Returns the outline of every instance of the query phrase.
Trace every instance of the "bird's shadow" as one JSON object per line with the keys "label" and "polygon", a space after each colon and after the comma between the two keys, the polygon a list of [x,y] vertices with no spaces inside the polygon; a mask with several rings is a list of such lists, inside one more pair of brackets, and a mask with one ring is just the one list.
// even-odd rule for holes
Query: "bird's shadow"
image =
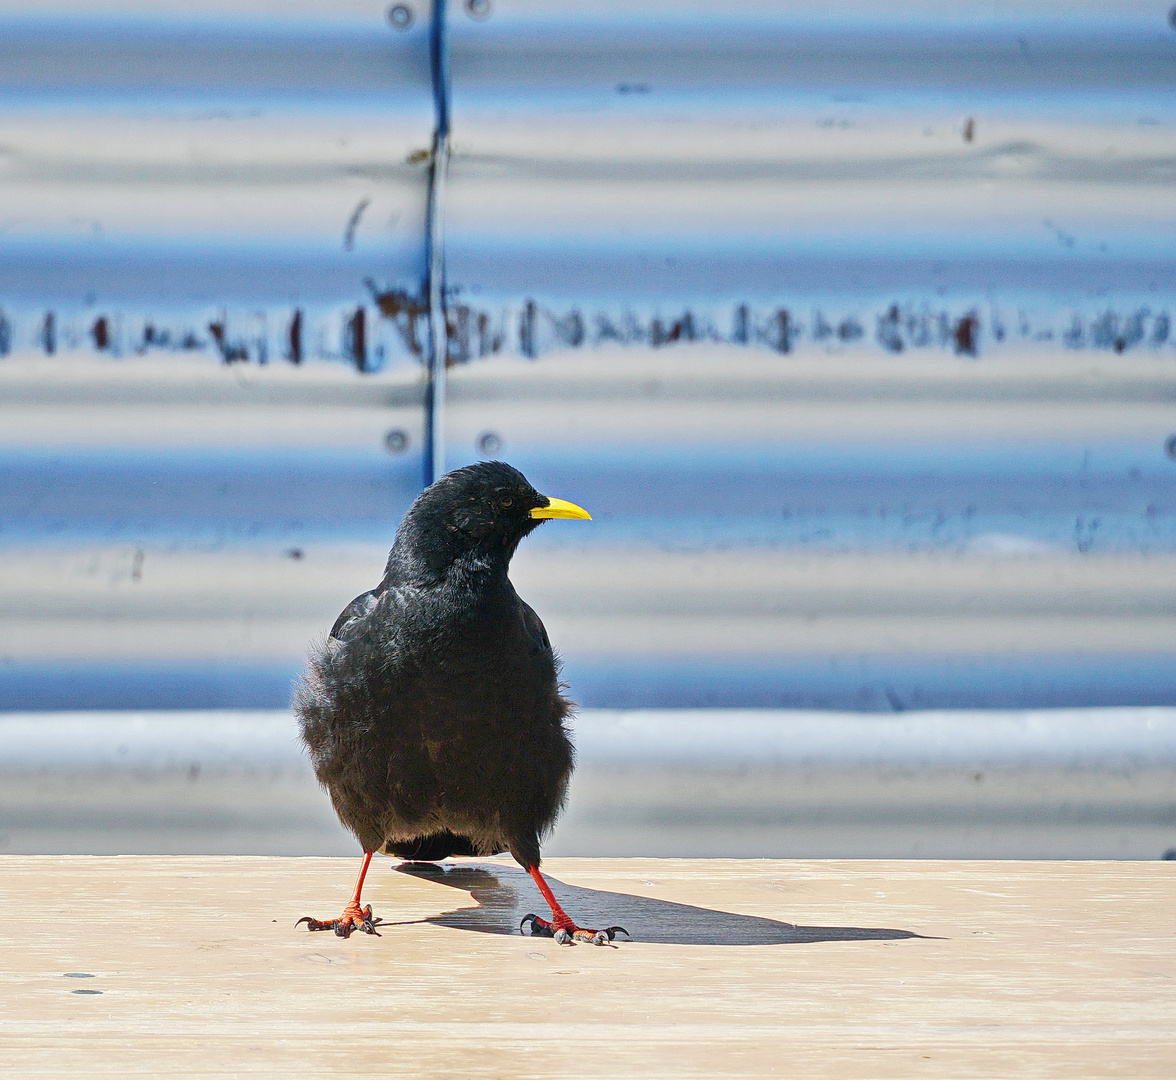
{"label": "bird's shadow", "polygon": [[[872,927],[796,925],[763,917],[743,915],[630,894],[593,890],[565,884],[546,875],[559,901],[579,925],[595,927],[623,925],[634,940],[653,943],[740,946],[923,938],[913,931]],[[424,920],[437,925],[490,934],[517,934],[523,917],[534,911],[546,916],[546,907],[525,872],[509,867],[488,868],[461,864],[403,863],[396,871],[470,893],[476,906],[459,908]]]}

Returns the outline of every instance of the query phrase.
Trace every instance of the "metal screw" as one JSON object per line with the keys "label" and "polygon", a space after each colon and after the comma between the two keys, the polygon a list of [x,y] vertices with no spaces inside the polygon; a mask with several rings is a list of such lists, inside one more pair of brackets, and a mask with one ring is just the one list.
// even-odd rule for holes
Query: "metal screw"
{"label": "metal screw", "polygon": [[390,429],[386,434],[384,438],[384,444],[386,448],[390,453],[397,454],[403,453],[408,447],[409,443],[409,438],[406,432],[401,429]]}
{"label": "metal screw", "polygon": [[398,3],[388,8],[387,17],[393,27],[399,30],[406,30],[414,22],[414,14],[412,9],[408,4]]}
{"label": "metal screw", "polygon": [[1174,434],[1169,436],[1165,442],[1164,447],[1166,455],[1171,459],[1176,460],[1176,434]]}
{"label": "metal screw", "polygon": [[476,441],[476,446],[479,452],[487,457],[491,457],[497,454],[502,448],[502,441],[500,437],[493,432],[487,431],[479,435]]}
{"label": "metal screw", "polygon": [[491,12],[491,4],[490,0],[466,0],[465,6],[467,12],[472,18],[479,19],[487,18]]}

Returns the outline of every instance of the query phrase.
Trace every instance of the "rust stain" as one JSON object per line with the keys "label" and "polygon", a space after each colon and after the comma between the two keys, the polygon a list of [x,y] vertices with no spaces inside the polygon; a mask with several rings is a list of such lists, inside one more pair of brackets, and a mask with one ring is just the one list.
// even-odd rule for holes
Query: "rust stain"
{"label": "rust stain", "polygon": [[403,340],[407,349],[416,357],[423,357],[423,345],[418,330],[418,320],[427,319],[429,307],[424,299],[405,290],[392,289],[378,290],[374,282],[369,278],[365,282],[381,315],[393,321]]}
{"label": "rust stain", "polygon": [[358,371],[365,372],[368,368],[368,360],[366,336],[366,312],[364,306],[359,306],[347,322],[345,347]]}
{"label": "rust stain", "polygon": [[479,356],[485,356],[495,354],[501,351],[505,343],[505,330],[494,330],[491,325],[491,320],[487,313],[481,312],[478,316]]}
{"label": "rust stain", "polygon": [[[447,364],[456,365],[509,352],[533,358],[550,351],[616,344],[659,349],[695,341],[767,348],[785,356],[802,347],[832,350],[873,346],[891,354],[933,348],[971,359],[1007,343],[1023,342],[1069,350],[1090,349],[1122,353],[1136,349],[1169,350],[1176,346],[1169,311],[1158,307],[1028,310],[974,302],[970,307],[933,298],[863,305],[856,311],[832,311],[827,307],[770,306],[741,302],[657,312],[628,306],[598,308],[552,304],[529,298],[517,304],[484,305],[453,298],[446,309]],[[71,318],[57,310],[33,309],[22,327],[10,313],[0,312],[0,357],[19,343],[48,355],[85,345],[102,354],[214,350],[223,363],[267,362],[271,350],[296,366],[311,357],[347,361],[363,372],[378,370],[399,355],[424,359],[429,305],[419,293],[401,288],[378,288],[369,280],[372,302],[321,311],[304,307],[216,314],[144,319],[115,310]]]}
{"label": "rust stain", "polygon": [[954,331],[954,345],[956,354],[973,356],[977,354],[980,323],[978,317],[974,312],[970,312],[957,321]]}
{"label": "rust stain", "polygon": [[664,321],[659,318],[654,318],[650,325],[650,344],[656,348],[683,341],[692,341],[696,338],[693,315],[688,311],[684,315],[672,321]]}

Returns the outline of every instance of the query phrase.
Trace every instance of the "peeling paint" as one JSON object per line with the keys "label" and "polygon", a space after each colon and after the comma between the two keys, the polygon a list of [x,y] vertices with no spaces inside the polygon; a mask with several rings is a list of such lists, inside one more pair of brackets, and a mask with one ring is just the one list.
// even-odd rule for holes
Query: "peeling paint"
{"label": "peeling paint", "polygon": [[366,315],[364,307],[360,306],[353,313],[347,321],[345,335],[344,350],[354,364],[358,371],[363,372],[368,369],[368,357],[366,323]]}
{"label": "peeling paint", "polygon": [[294,365],[301,364],[303,351],[302,334],[302,313],[301,309],[296,309],[290,320],[287,333],[287,340],[288,346],[286,356]]}
{"label": "peeling paint", "polygon": [[242,341],[230,339],[224,318],[218,321],[208,324],[208,329],[224,363],[228,364],[246,361],[250,358],[248,348]]}
{"label": "peeling paint", "polygon": [[40,331],[40,343],[46,355],[53,355],[57,350],[56,318],[54,312],[50,311],[43,316]]}

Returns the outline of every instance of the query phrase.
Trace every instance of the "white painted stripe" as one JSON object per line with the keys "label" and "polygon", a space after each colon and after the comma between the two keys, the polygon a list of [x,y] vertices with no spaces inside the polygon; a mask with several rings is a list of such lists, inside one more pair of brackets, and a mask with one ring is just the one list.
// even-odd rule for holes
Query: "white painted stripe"
{"label": "white painted stripe", "polygon": [[[906,767],[919,770],[962,767],[1060,769],[1118,772],[1145,769],[1176,769],[1176,708],[1106,708],[1020,711],[926,711],[892,715],[762,710],[586,710],[573,722],[580,763],[587,768],[662,767],[675,769],[832,770]],[[20,713],[0,715],[0,772],[170,771],[198,766],[205,771],[246,771],[259,768],[308,768],[293,716],[285,711],[203,711],[199,712],[132,712]]]}

